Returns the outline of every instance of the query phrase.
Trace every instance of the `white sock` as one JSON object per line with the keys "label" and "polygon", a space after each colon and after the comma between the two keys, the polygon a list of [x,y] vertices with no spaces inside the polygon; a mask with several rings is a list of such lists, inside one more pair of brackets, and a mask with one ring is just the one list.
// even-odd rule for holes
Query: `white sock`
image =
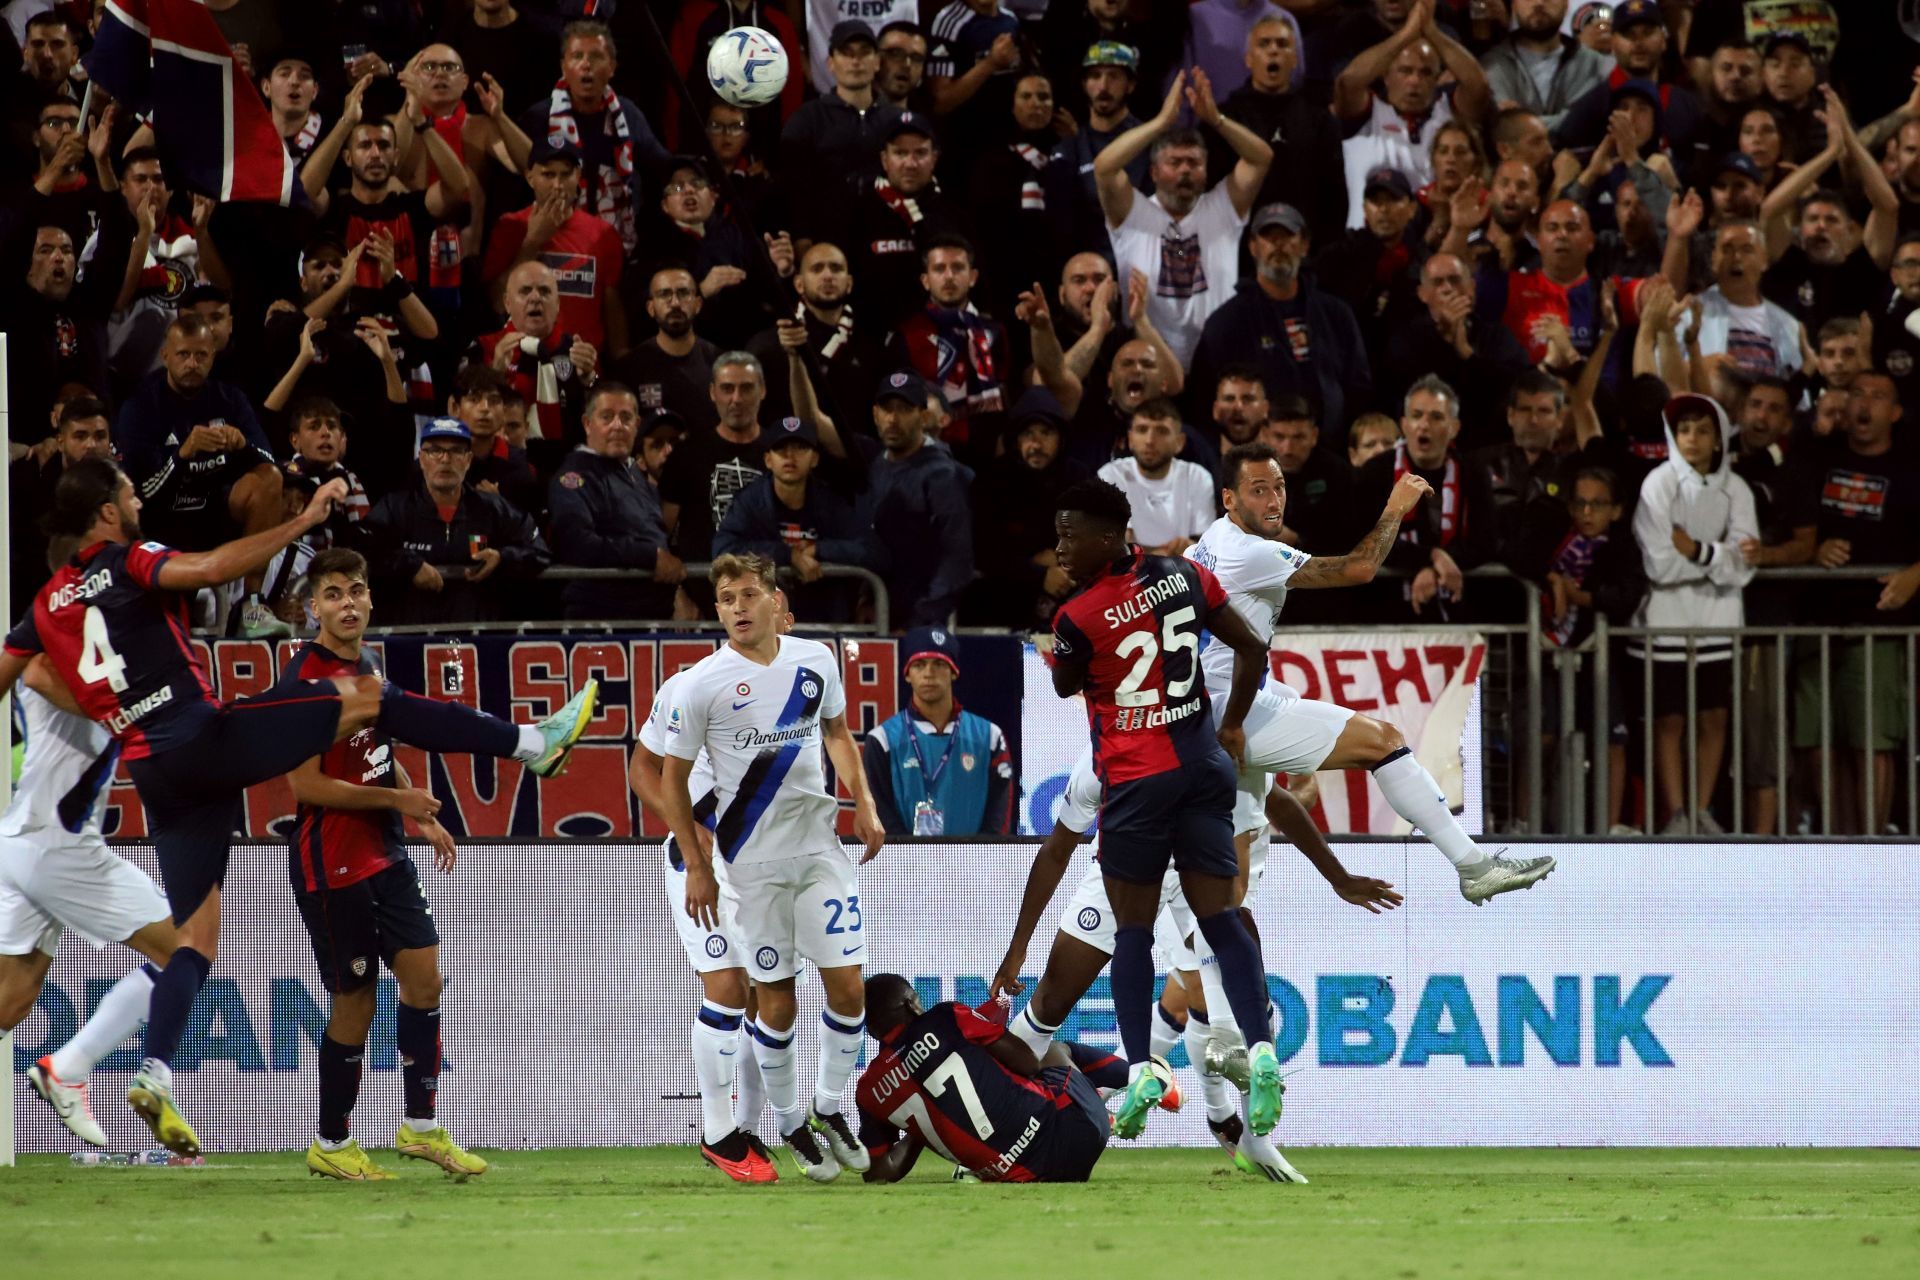
{"label": "white sock", "polygon": [[736,1073],[735,1080],[734,1122],[736,1128],[755,1133],[766,1102],[766,1092],[756,1055],[752,1048],[755,1023],[749,1020],[744,1026],[745,1051],[738,1053],[734,1060]]}
{"label": "white sock", "polygon": [[692,1023],[691,1042],[702,1107],[703,1142],[713,1144],[725,1139],[734,1129],[731,1090],[735,1058],[740,1052],[740,1032],[744,1011],[705,1000]]}
{"label": "white sock", "polygon": [[322,1149],[331,1152],[336,1152],[348,1146],[354,1141],[351,1137],[335,1141],[316,1136],[315,1140]]}
{"label": "white sock", "polygon": [[52,1055],[52,1071],[60,1080],[73,1083],[84,1081],[98,1062],[138,1031],[147,1014],[154,984],[151,966],[143,964],[128,972],[106,992],[97,1008],[71,1039]]}
{"label": "white sock", "polygon": [[1156,1001],[1150,1036],[1150,1055],[1164,1058],[1179,1040],[1184,1030],[1183,1025],[1173,1022],[1163,1005]]}
{"label": "white sock", "polygon": [[1463,830],[1449,810],[1443,794],[1431,775],[1410,752],[1404,751],[1372,769],[1372,775],[1394,811],[1427,837],[1457,869],[1474,867],[1485,860],[1485,856]]}
{"label": "white sock", "polygon": [[1201,1081],[1209,1119],[1217,1123],[1225,1120],[1234,1114],[1225,1077],[1206,1071],[1203,1066],[1205,1049],[1210,1037],[1210,1029],[1205,1016],[1189,1009],[1189,1020],[1184,1035],[1184,1041],[1191,1065]]}
{"label": "white sock", "polygon": [[829,1009],[823,1011],[820,1054],[814,1099],[814,1111],[821,1116],[840,1112],[842,1096],[853,1073],[860,1052],[865,1024],[863,1012],[850,1020]]}
{"label": "white sock", "polygon": [[406,1127],[416,1133],[427,1134],[440,1129],[442,1125],[438,1118],[418,1118],[409,1116],[405,1118]]}
{"label": "white sock", "polygon": [[779,1032],[762,1021],[754,1038],[753,1047],[769,1103],[773,1107],[779,1134],[783,1137],[800,1127],[806,1121],[806,1112],[798,1100],[797,1071],[793,1027]]}
{"label": "white sock", "polygon": [[1018,1015],[1010,1020],[1008,1029],[1011,1034],[1034,1053],[1036,1059],[1041,1057],[1047,1052],[1059,1027],[1044,1025],[1036,1019],[1030,1002]]}
{"label": "white sock", "polygon": [[153,1057],[145,1057],[142,1062],[140,1073],[170,1092],[173,1080],[170,1064]]}
{"label": "white sock", "polygon": [[530,762],[539,758],[547,750],[545,738],[534,725],[517,725],[519,743],[512,755],[513,759],[523,762]]}
{"label": "white sock", "polygon": [[1212,1038],[1230,1047],[1244,1045],[1245,1041],[1228,1003],[1217,960],[1203,962],[1200,972],[1201,983],[1208,1010],[1209,1027]]}

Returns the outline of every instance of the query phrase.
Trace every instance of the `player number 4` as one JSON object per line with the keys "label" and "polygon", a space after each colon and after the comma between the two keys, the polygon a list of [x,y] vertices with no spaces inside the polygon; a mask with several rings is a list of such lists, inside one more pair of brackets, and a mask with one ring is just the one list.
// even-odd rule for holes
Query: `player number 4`
{"label": "player number 4", "polygon": [[1198,675],[1199,638],[1196,631],[1182,631],[1182,626],[1195,622],[1197,615],[1195,608],[1188,606],[1172,612],[1163,621],[1161,637],[1158,641],[1150,630],[1140,630],[1129,633],[1118,642],[1115,655],[1123,658],[1137,653],[1131,668],[1115,688],[1114,701],[1117,707],[1142,707],[1160,705],[1161,690],[1142,687],[1157,656],[1187,650],[1189,655],[1186,676],[1166,684],[1166,696],[1176,700],[1184,698],[1191,689]]}
{"label": "player number 4", "polygon": [[82,646],[77,665],[77,673],[84,682],[91,684],[105,680],[114,692],[123,692],[129,687],[125,676],[126,660],[112,648],[104,615],[97,606],[89,606],[85,612],[83,622]]}

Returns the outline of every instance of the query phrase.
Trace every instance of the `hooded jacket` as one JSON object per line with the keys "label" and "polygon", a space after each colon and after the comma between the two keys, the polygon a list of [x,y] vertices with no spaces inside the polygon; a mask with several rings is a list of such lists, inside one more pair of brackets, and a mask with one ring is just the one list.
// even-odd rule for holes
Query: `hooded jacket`
{"label": "hooded jacket", "polygon": [[[1682,395],[1669,402],[1663,416],[1669,456],[1644,479],[1632,529],[1645,563],[1649,589],[1634,618],[1634,626],[1656,628],[1740,627],[1744,622],[1743,589],[1756,572],[1741,552],[1740,543],[1760,537],[1752,491],[1730,468],[1737,450],[1736,429],[1718,402],[1701,395]],[[1720,427],[1721,445],[1709,472],[1703,476],[1680,456],[1674,433],[1678,415],[1705,407]],[[1676,636],[1629,642],[1628,653],[1639,658],[1650,644],[1655,661],[1686,662],[1688,637]],[[1696,662],[1722,662],[1731,660],[1731,636],[1706,636],[1695,639]],[[1693,559],[1686,558],[1675,548],[1671,532],[1679,527],[1700,545]]]}

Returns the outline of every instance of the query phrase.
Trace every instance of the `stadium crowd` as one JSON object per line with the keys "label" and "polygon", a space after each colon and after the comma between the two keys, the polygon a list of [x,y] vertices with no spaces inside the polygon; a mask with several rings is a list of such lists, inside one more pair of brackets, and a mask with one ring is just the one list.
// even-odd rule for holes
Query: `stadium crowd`
{"label": "stadium crowd", "polygon": [[[289,206],[217,200],[169,181],[170,140],[87,84],[81,63],[103,3],[10,0],[0,38],[7,84],[0,273],[12,400],[13,611],[47,578],[37,521],[66,462],[110,450],[138,485],[149,535],[192,550],[276,523],[330,476],[350,479],[353,502],[301,546],[207,606],[206,627],[266,636],[298,619],[303,558],[340,541],[368,554],[390,623],[711,617],[711,593],[685,567],[731,550],[767,552],[791,575],[795,612],[810,622],[870,616],[862,569],[885,582],[892,625],[1042,627],[1070,587],[1053,554],[1052,497],[1095,471],[1128,492],[1139,544],[1177,554],[1217,517],[1220,458],[1235,445],[1270,445],[1289,481],[1285,539],[1312,554],[1347,551],[1407,471],[1433,486],[1371,587],[1298,597],[1289,622],[1515,621],[1536,591],[1552,644],[1579,645],[1600,612],[1616,625],[1912,624],[1920,572],[1920,458],[1907,438],[1920,388],[1920,32],[1902,6],[1834,0],[1197,0],[818,0],[783,7],[731,0],[206,1],[298,168]],[[707,87],[708,46],[741,23],[772,30],[793,60],[784,92],[744,111]],[[1708,794],[1726,751],[1730,647],[1697,643],[1697,750]],[[1678,810],[1687,644],[1654,639],[1665,811]],[[1890,640],[1873,662],[1877,731],[1847,744],[1885,759],[1905,733],[1903,646]],[[1884,580],[1750,582],[1757,567],[1910,566]],[[1833,705],[1858,705],[1867,671],[1862,641],[1836,644]],[[1821,680],[1796,679],[1795,745],[1820,742]],[[645,580],[541,580],[548,566],[647,570]]]}

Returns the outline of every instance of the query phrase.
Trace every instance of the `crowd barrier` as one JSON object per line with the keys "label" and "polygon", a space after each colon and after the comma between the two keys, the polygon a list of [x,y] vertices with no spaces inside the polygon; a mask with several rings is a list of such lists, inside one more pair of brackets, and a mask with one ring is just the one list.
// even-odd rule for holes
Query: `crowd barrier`
{"label": "crowd barrier", "polygon": [[[1277,1045],[1291,1075],[1279,1140],[1288,1145],[1900,1145],[1920,1131],[1920,1097],[1910,1084],[1920,1036],[1908,1011],[1920,993],[1920,862],[1904,847],[1623,842],[1531,846],[1560,858],[1560,869],[1536,889],[1470,908],[1441,856],[1417,841],[1340,842],[1347,867],[1394,881],[1409,894],[1404,909],[1379,918],[1337,900],[1300,857],[1280,847],[1254,902],[1279,1019]],[[700,995],[666,911],[658,846],[643,842],[475,843],[450,875],[422,871],[445,942],[443,1115],[464,1143],[506,1147],[690,1143],[699,1117],[687,1035]],[[316,1048],[327,1006],[288,886],[284,845],[243,845],[233,852],[220,957],[176,1062],[178,1096],[213,1151],[304,1147],[314,1130]],[[1004,949],[1034,845],[953,842],[890,847],[860,872],[871,968],[909,975],[926,997],[981,1001]],[[121,948],[97,954],[66,939],[39,1008],[16,1035],[15,1071],[65,1037],[131,961]],[[401,1114],[391,982],[384,979],[355,1129],[380,1141]],[[116,1145],[136,1149],[145,1130],[118,1098],[137,1055],[129,1043],[95,1075],[95,1107]],[[22,1151],[68,1151],[74,1141],[16,1079]],[[1101,1046],[1118,1043],[1110,992],[1103,977],[1063,1033]],[[1201,1107],[1152,1118],[1148,1143],[1207,1145]],[[821,988],[801,980],[802,1080],[812,1079]],[[1087,855],[1082,852],[1029,951],[1029,984],[1044,964],[1054,922]],[[151,870],[149,850],[134,845],[127,854]]]}

